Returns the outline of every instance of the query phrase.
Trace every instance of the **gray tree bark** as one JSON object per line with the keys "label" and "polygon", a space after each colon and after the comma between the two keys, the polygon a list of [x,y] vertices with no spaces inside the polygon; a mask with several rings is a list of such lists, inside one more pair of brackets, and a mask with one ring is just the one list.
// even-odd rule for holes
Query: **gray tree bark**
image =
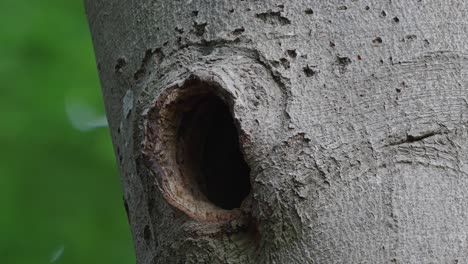
{"label": "gray tree bark", "polygon": [[154,0],[128,1],[86,0],[86,10],[92,34],[109,123],[123,185],[125,205],[132,231],[138,263],[466,263],[468,256],[468,136],[466,126],[468,118],[468,2],[460,0],[349,0],[331,1],[313,0],[217,1],[199,0],[177,1]]}

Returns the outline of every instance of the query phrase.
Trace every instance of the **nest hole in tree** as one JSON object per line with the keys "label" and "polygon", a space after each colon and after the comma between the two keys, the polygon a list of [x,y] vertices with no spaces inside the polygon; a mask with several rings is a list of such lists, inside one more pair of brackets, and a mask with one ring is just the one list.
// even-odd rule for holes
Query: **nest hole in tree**
{"label": "nest hole in tree", "polygon": [[229,106],[219,97],[212,92],[204,94],[194,95],[182,101],[180,106],[189,110],[182,113],[180,123],[177,132],[177,163],[189,177],[194,177],[195,183],[203,195],[216,206],[229,210],[240,207],[241,203],[250,191],[249,168],[245,161],[239,145],[239,136]]}
{"label": "nest hole in tree", "polygon": [[213,84],[197,81],[186,83],[184,87],[179,88],[168,97],[170,102],[166,102],[163,112],[165,125],[163,125],[165,132],[160,131],[167,135],[173,135],[166,139],[166,149],[173,153],[169,157],[173,161],[166,164],[172,164],[177,174],[177,189],[184,191],[172,191],[174,198],[189,201],[192,205],[184,203],[186,207],[196,207],[196,214],[207,214],[208,207],[201,205],[208,203],[225,210],[240,208],[243,201],[248,195],[251,189],[250,178],[250,170],[245,160],[239,141],[238,127],[232,113],[232,101],[225,91]]}

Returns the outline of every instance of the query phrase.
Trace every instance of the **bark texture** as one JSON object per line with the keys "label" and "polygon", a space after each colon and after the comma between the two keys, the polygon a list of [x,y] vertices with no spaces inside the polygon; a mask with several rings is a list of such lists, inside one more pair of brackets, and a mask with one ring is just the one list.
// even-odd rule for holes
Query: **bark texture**
{"label": "bark texture", "polygon": [[[107,112],[124,191],[124,201],[132,231],[138,263],[464,263],[468,258],[468,135],[466,127],[468,119],[468,17],[468,2],[460,0],[346,0],[332,1],[314,0],[216,1],[200,0],[178,1],[154,0],[128,1],[86,0],[86,10],[92,34]],[[183,125],[218,111],[215,102],[200,111],[202,117],[186,117],[206,97],[219,98],[228,108],[234,120],[241,153],[250,170],[250,192],[237,209],[211,202],[219,199],[205,194],[223,183],[202,182],[200,174],[222,170],[227,165],[205,168],[200,158],[189,149],[202,150],[198,142],[217,137],[217,131],[181,132]]]}

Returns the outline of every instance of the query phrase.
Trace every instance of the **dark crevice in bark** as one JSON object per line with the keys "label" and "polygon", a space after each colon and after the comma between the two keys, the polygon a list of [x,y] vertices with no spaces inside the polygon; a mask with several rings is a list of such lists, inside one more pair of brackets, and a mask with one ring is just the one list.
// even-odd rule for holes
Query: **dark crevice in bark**
{"label": "dark crevice in bark", "polygon": [[311,77],[315,75],[316,75],[317,71],[312,69],[308,64],[307,66],[303,68],[303,70],[305,74],[307,77]]}
{"label": "dark crevice in bark", "polygon": [[286,51],[288,55],[292,58],[296,58],[297,57],[297,53],[295,49],[290,49],[292,50],[288,50]]}
{"label": "dark crevice in bark", "polygon": [[277,12],[269,11],[271,12],[260,13],[256,14],[256,17],[263,21],[263,22],[274,25],[284,25],[291,24],[291,21],[287,18],[281,15],[281,12]]}
{"label": "dark crevice in bark", "polygon": [[431,132],[429,133],[418,136],[408,135],[407,134],[406,141],[408,143],[419,141],[429,137],[433,136],[437,134],[436,132]]}
{"label": "dark crevice in bark", "polygon": [[393,146],[416,142],[421,141],[425,139],[436,135],[440,135],[444,133],[443,131],[432,131],[419,135],[410,135],[408,134],[404,139],[394,142],[388,144],[385,146]]}
{"label": "dark crevice in bark", "polygon": [[127,217],[129,224],[130,222],[130,213],[128,203],[126,198],[124,197],[123,196],[124,207]]}
{"label": "dark crevice in bark", "polygon": [[233,30],[233,34],[236,35],[241,35],[244,31],[245,33],[245,28],[243,27],[239,27],[241,28],[235,28],[237,29]]}

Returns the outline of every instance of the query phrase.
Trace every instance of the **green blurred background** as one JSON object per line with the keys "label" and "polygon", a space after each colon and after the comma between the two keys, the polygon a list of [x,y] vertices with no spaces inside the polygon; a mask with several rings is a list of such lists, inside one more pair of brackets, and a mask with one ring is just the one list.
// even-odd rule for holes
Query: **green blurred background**
{"label": "green blurred background", "polygon": [[72,114],[81,118],[78,123],[105,114],[91,40],[81,0],[65,0],[27,1],[1,0],[0,5],[0,140],[1,147],[0,166],[0,263],[80,263],[135,263],[129,228],[123,206],[121,189],[108,129],[104,127],[82,131],[74,127],[66,110],[69,104],[82,106],[72,108]]}

